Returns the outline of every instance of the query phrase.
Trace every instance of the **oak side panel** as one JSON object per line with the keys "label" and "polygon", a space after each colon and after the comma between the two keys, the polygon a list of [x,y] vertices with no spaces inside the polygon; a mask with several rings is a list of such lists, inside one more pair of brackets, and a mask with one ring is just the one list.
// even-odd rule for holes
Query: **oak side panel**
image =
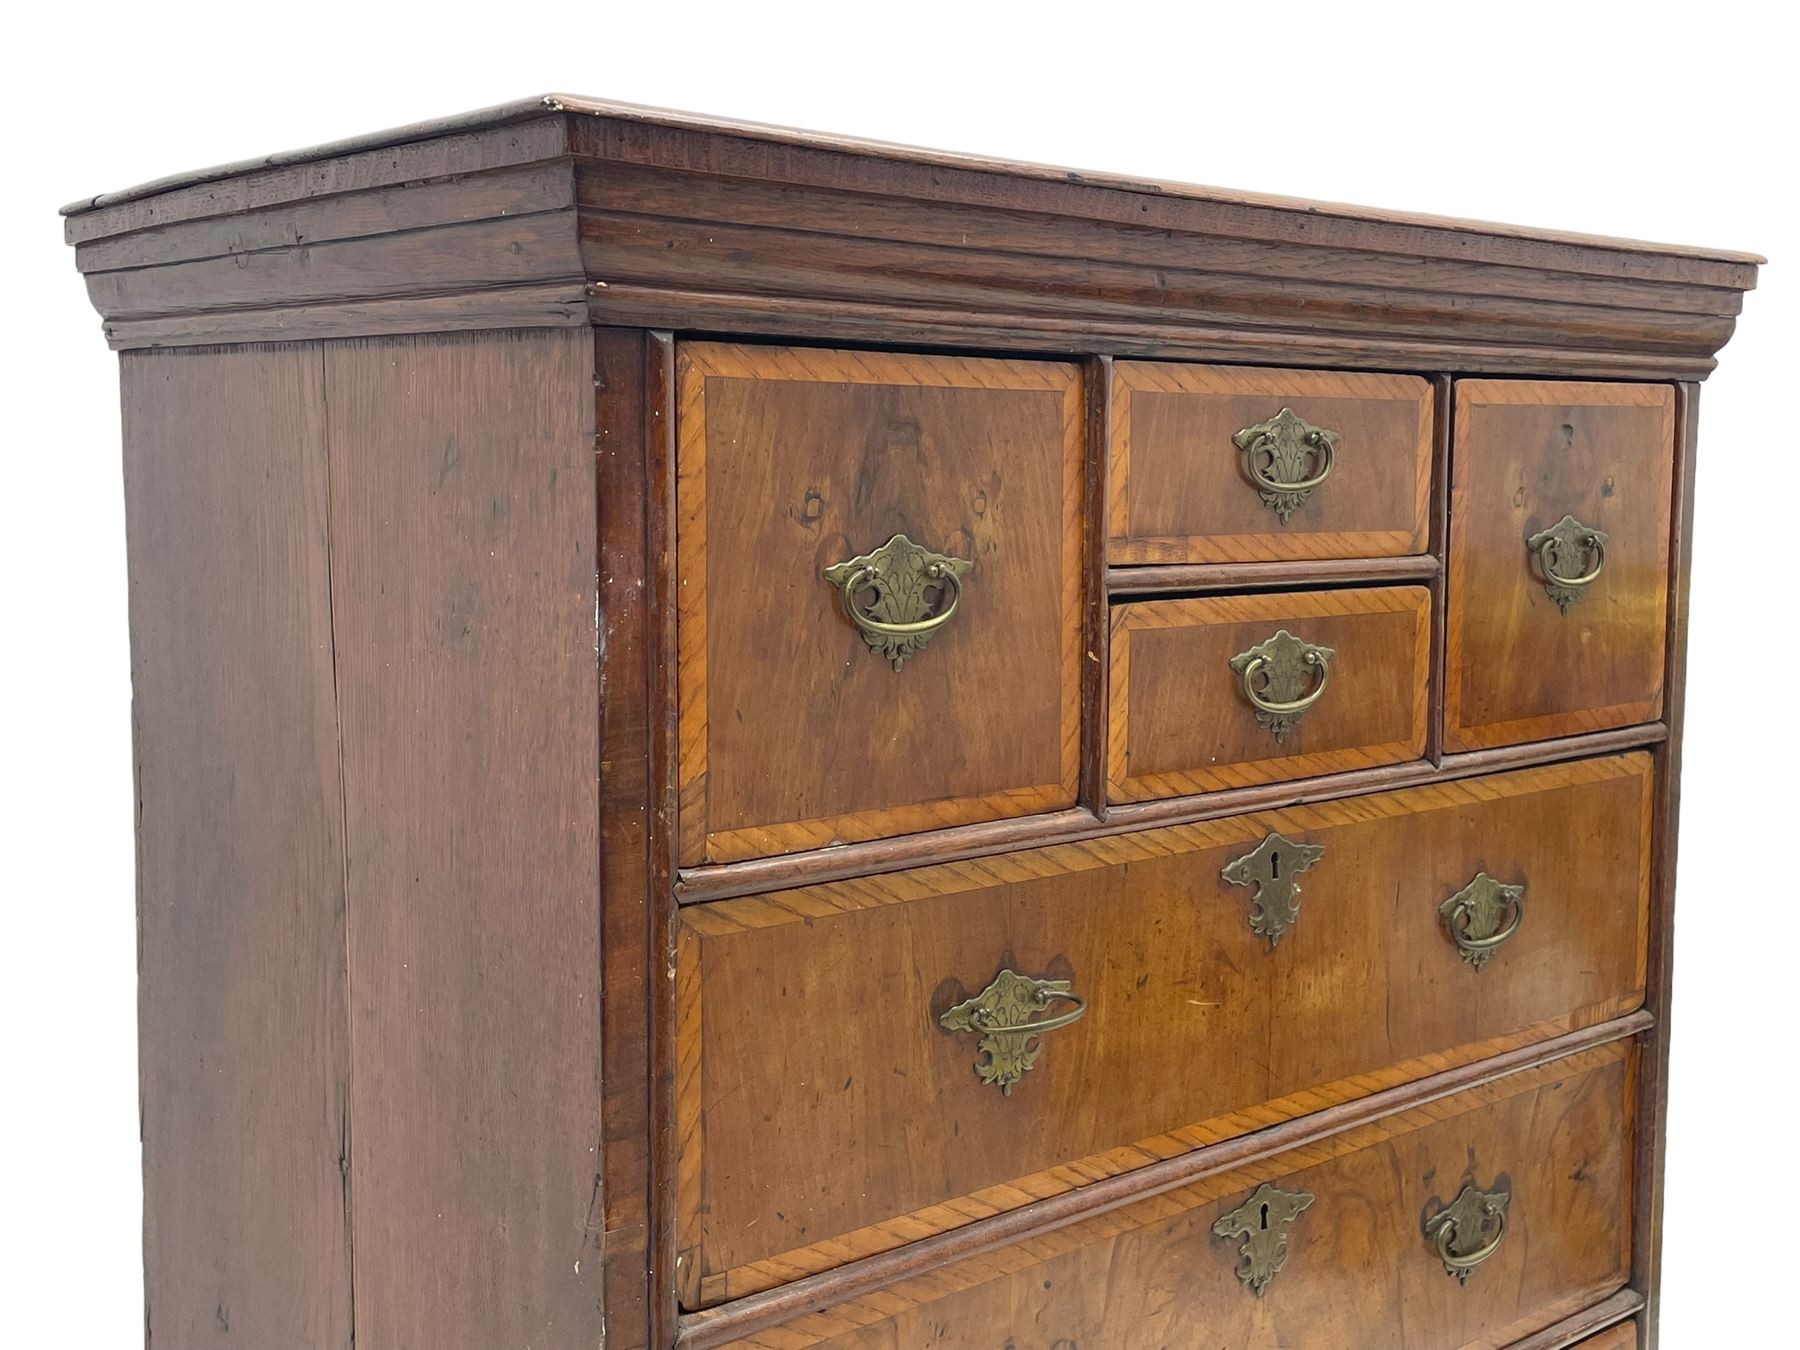
{"label": "oak side panel", "polygon": [[345,342],[327,350],[336,609],[343,722],[353,1044],[357,1344],[475,1350],[501,1345],[594,1345],[601,1336],[602,1264],[598,725],[593,348],[591,332],[537,332]]}
{"label": "oak side panel", "polygon": [[350,1241],[343,1161],[348,1104],[344,937],[344,864],[327,556],[328,517],[321,353],[316,345],[127,355],[122,362],[138,834],[140,1081],[143,1156],[146,1344],[190,1347],[348,1346],[351,1340]]}
{"label": "oak side panel", "polygon": [[[1631,1051],[1618,1043],[1549,1064],[1061,1228],[1011,1247],[988,1251],[730,1342],[736,1350],[798,1350],[821,1343],[835,1350],[985,1350],[1001,1346],[1153,1350],[1192,1346],[1258,1350],[1329,1350],[1379,1346],[1387,1350],[1496,1350],[1593,1304],[1624,1285],[1629,1259],[1629,1148],[1626,1121],[1633,1092]],[[1211,1225],[1267,1183],[1313,1195],[1314,1202],[1289,1229],[1287,1262],[1261,1298],[1252,1295],[1235,1276],[1239,1244],[1214,1237]],[[1470,1183],[1510,1190],[1505,1239],[1465,1285],[1448,1276],[1420,1225]]]}
{"label": "oak side panel", "polygon": [[[1258,562],[1404,555],[1424,552],[1428,543],[1434,391],[1423,378],[1408,376],[1122,361],[1114,364],[1109,472],[1109,559],[1113,564]],[[1284,521],[1267,506],[1232,437],[1284,410],[1339,435],[1329,476]]]}

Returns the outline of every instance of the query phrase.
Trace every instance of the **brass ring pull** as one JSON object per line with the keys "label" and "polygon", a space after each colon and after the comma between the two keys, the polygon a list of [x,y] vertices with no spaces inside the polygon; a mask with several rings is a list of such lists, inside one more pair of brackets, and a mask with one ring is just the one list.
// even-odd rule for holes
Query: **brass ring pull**
{"label": "brass ring pull", "polygon": [[[1529,536],[1526,543],[1548,595],[1565,614],[1569,605],[1600,577],[1606,561],[1605,546],[1609,536],[1606,532],[1585,525],[1569,514],[1550,528]],[[1582,570],[1577,576],[1565,575],[1560,569],[1570,564]]]}
{"label": "brass ring pull", "polygon": [[[1500,883],[1483,871],[1440,905],[1439,912],[1451,938],[1466,961],[1479,972],[1490,958],[1517,933],[1522,923],[1524,885]],[[1510,913],[1510,922],[1502,923]]]}
{"label": "brass ring pull", "polygon": [[956,573],[947,569],[940,560],[925,566],[924,577],[928,583],[945,587],[949,594],[949,603],[942,611],[931,617],[911,622],[888,622],[876,619],[856,603],[857,594],[875,583],[878,574],[872,566],[866,566],[845,577],[840,585],[843,608],[854,624],[865,633],[890,638],[911,638],[928,635],[944,625],[955,613],[961,597],[961,585]]}
{"label": "brass ring pull", "polygon": [[[1334,461],[1334,449],[1332,443],[1313,431],[1305,439],[1305,444],[1318,452],[1322,460],[1322,465],[1313,476],[1300,481],[1282,481],[1269,476],[1257,460],[1252,459],[1249,464],[1249,473],[1258,486],[1272,492],[1305,493],[1323,484],[1330,475]],[[1274,467],[1275,461],[1272,447],[1266,447],[1270,457],[1270,468]]]}
{"label": "brass ring pull", "polygon": [[[1087,1000],[1073,993],[1069,980],[1032,979],[1004,968],[983,992],[949,1009],[938,1020],[941,1027],[950,1032],[972,1031],[981,1036],[977,1047],[983,1057],[974,1063],[975,1074],[985,1083],[999,1087],[1005,1096],[1036,1063],[1043,1050],[1040,1038],[1046,1032],[1070,1025],[1086,1015]],[[1055,1001],[1074,1005],[1068,1011],[1036,1020],[1031,1019]]]}
{"label": "brass ring pull", "polygon": [[[1257,721],[1281,742],[1303,714],[1319,700],[1328,685],[1330,661],[1337,655],[1333,649],[1306,642],[1283,629],[1256,646],[1232,658],[1229,664],[1239,677],[1241,691],[1256,713]],[[1264,682],[1261,691],[1255,685],[1259,676]],[[1310,678],[1313,687],[1303,694]]]}
{"label": "brass ring pull", "polygon": [[[1496,1254],[1506,1236],[1506,1210],[1511,1198],[1506,1190],[1483,1191],[1471,1184],[1466,1185],[1455,1201],[1426,1221],[1425,1230],[1446,1272],[1465,1284],[1476,1269]],[[1464,1245],[1466,1239],[1478,1243],[1472,1249]]]}
{"label": "brass ring pull", "polygon": [[1254,679],[1268,664],[1264,658],[1256,657],[1246,664],[1242,672],[1241,679],[1244,694],[1254,707],[1267,714],[1285,716],[1297,716],[1315,704],[1326,689],[1329,677],[1329,666],[1314,652],[1306,652],[1301,659],[1308,667],[1317,670],[1317,682],[1310,693],[1298,699],[1287,701],[1270,701],[1262,697],[1254,686]]}
{"label": "brass ring pull", "polygon": [[1259,492],[1263,504],[1285,523],[1330,476],[1340,433],[1307,422],[1285,406],[1271,419],[1236,432],[1232,439],[1241,454],[1244,472]]}
{"label": "brass ring pull", "polygon": [[[900,533],[876,550],[823,569],[825,578],[839,590],[842,608],[871,651],[889,661],[897,672],[956,614],[962,595],[961,579],[973,568],[973,562],[925,550]],[[873,592],[873,601],[866,606],[858,601],[864,592]],[[933,591],[944,606],[933,613]]]}

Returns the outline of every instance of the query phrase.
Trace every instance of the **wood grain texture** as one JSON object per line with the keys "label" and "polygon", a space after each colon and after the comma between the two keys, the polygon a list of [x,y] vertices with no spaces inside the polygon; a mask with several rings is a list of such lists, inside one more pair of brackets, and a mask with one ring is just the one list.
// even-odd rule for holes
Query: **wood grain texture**
{"label": "wood grain texture", "polygon": [[[1618,1015],[1642,999],[1649,858],[1650,761],[1639,754],[1291,811],[1137,834],[684,910],[678,970],[682,1237],[689,1304],[750,1293],[1278,1121]],[[974,1042],[938,1032],[934,1017],[1005,968],[1072,980],[1091,1008],[1081,1023],[1045,1038],[1043,1061],[1006,1097],[976,1078]],[[1524,883],[1545,907],[1480,978],[1462,962],[1442,929],[1436,906],[1484,866]],[[1305,879],[1303,917],[1272,952],[1248,927],[1248,893],[1220,880],[1221,867],[1274,831],[1327,848]]]}
{"label": "wood grain texture", "polygon": [[[507,275],[535,266],[584,285],[588,316],[600,324],[1019,351],[1172,355],[1245,363],[1678,379],[1704,377],[1756,278],[1756,255],[1685,249],[1054,170],[624,108],[557,96],[429,126],[205,172],[76,205],[65,226],[71,242],[113,252],[122,266],[92,273],[109,340],[118,346],[203,343],[282,333],[317,336],[404,331],[427,265],[443,282],[441,320],[468,327]],[[428,197],[452,177],[538,164],[567,168],[571,182],[556,211],[560,238],[527,244],[491,230],[444,228],[440,240],[356,234],[368,201],[329,203],[368,191]],[[310,269],[311,238],[254,232],[228,248],[244,277],[205,271],[219,237],[189,224],[292,205],[306,212],[328,267]],[[565,324],[567,290],[544,305],[512,307],[520,324]],[[234,309],[208,287],[242,292]]]}
{"label": "wood grain texture", "polygon": [[[1672,386],[1541,381],[1463,380],[1456,387],[1445,672],[1446,748],[1467,750],[1653,720],[1661,716],[1667,619],[1675,399]],[[1546,594],[1524,542],[1566,515],[1608,533],[1603,574],[1563,613]]]}
{"label": "wood grain texture", "polygon": [[[1084,418],[1079,371],[1064,364],[696,344],[681,346],[677,413],[681,862],[734,859],[1070,806],[1078,790],[1084,577],[1082,514]],[[870,650],[844,614],[825,568],[873,550],[896,535],[973,563],[956,616],[898,671]]]}
{"label": "wood grain texture", "polygon": [[[1284,779],[1367,768],[1420,758],[1426,746],[1431,646],[1428,590],[1415,586],[1130,602],[1114,606],[1111,625],[1108,778],[1109,799],[1116,803],[1216,791]],[[1336,652],[1322,697],[1280,741],[1258,721],[1230,660],[1283,630]]]}
{"label": "wood grain texture", "polygon": [[[1337,1350],[1347,1346],[1500,1347],[1570,1315],[1623,1285],[1630,1254],[1628,1134],[1633,1062],[1627,1047],[1615,1044],[1489,1085],[1009,1247],[731,1342],[742,1350],[798,1350],[822,1343],[836,1350],[982,1350],[1003,1344],[1068,1344],[1134,1350],[1193,1344]],[[1315,1204],[1291,1230],[1287,1265],[1260,1300],[1237,1282],[1234,1245],[1212,1239],[1211,1224],[1266,1182],[1315,1194]],[[1490,1187],[1498,1176],[1510,1190],[1507,1239],[1465,1287],[1448,1277],[1421,1233],[1421,1221],[1471,1180]]]}
{"label": "wood grain texture", "polygon": [[1672,734],[1657,755],[1658,777],[1654,828],[1657,844],[1652,883],[1651,910],[1653,923],[1646,997],[1659,1016],[1659,1026],[1644,1051],[1642,1073],[1645,1091],[1640,1101],[1636,1132],[1638,1193],[1634,1214],[1635,1226],[1633,1283],[1645,1297],[1644,1350],[1655,1350],[1660,1342],[1661,1263],[1668,1100],[1676,894],[1690,587],[1692,574],[1695,489],[1699,434],[1699,386],[1686,384],[1676,389],[1677,446],[1670,547],[1672,558],[1667,633],[1665,718]]}
{"label": "wood grain texture", "polygon": [[1579,1342],[1579,1350],[1638,1350],[1638,1329],[1636,1321],[1620,1324]]}
{"label": "wood grain texture", "polygon": [[351,1334],[351,1252],[347,1166],[350,1062],[344,957],[345,883],[336,695],[333,687],[326,436],[319,348],[293,347],[131,355],[122,362],[137,821],[140,1088],[144,1183],[145,1341],[191,1347],[348,1346]]}
{"label": "wood grain texture", "polygon": [[594,358],[591,334],[546,332],[341,344],[326,352],[334,518],[333,577],[343,711],[354,1083],[356,1342],[365,1345],[459,1347],[598,1341],[602,1331],[602,1147],[598,732]]}
{"label": "wood grain texture", "polygon": [[[1114,363],[1109,471],[1109,561],[1115,564],[1223,563],[1380,557],[1424,553],[1428,540],[1433,410],[1431,387],[1419,377],[1123,361]],[[1231,437],[1272,417],[1283,408],[1341,435],[1329,478],[1283,523],[1265,504]]]}

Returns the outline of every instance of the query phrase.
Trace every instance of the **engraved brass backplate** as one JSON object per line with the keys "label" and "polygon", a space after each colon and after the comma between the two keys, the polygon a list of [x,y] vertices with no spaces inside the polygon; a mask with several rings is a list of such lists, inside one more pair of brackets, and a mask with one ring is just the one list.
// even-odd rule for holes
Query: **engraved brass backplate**
{"label": "engraved brass backplate", "polygon": [[1311,1193],[1284,1191],[1270,1184],[1263,1184],[1245,1203],[1216,1221],[1211,1230],[1221,1240],[1242,1239],[1236,1273],[1241,1282],[1258,1297],[1284,1266],[1288,1256],[1288,1228],[1316,1199]]}
{"label": "engraved brass backplate", "polygon": [[1482,870],[1473,880],[1442,903],[1438,911],[1465,961],[1479,971],[1501,946],[1512,938],[1522,922],[1524,885],[1501,883]]}
{"label": "engraved brass backplate", "polygon": [[1305,641],[1282,629],[1262,643],[1230,659],[1231,668],[1239,675],[1241,692],[1255,710],[1258,724],[1271,731],[1279,743],[1324,693],[1335,650]]}
{"label": "engraved brass backplate", "polygon": [[1298,919],[1300,888],[1297,876],[1318,861],[1325,852],[1324,845],[1298,843],[1272,831],[1254,850],[1231,861],[1221,871],[1222,880],[1235,885],[1253,886],[1249,924],[1253,932],[1268,939],[1272,950],[1281,936]]}
{"label": "engraved brass backplate", "polygon": [[1526,543],[1549,598],[1566,614],[1570,605],[1599,577],[1605,562],[1605,545],[1609,537],[1608,533],[1583,524],[1571,515],[1566,515],[1554,525],[1527,538]]}
{"label": "engraved brass backplate", "polygon": [[1424,1234],[1437,1253],[1447,1273],[1465,1285],[1476,1268],[1495,1254],[1504,1238],[1510,1192],[1503,1189],[1484,1191],[1468,1183],[1454,1202],[1424,1220]]}
{"label": "engraved brass backplate", "polygon": [[[939,1025],[951,1032],[973,1031],[979,1034],[978,1050],[984,1055],[973,1066],[979,1078],[1010,1096],[1012,1088],[1036,1063],[1044,1048],[1038,1040],[1043,1033],[1078,1021],[1086,1011],[1086,1001],[1073,993],[1071,981],[1029,978],[1004,968],[983,992],[951,1008],[939,1017]],[[1055,1001],[1074,1004],[1070,1010],[1052,1017],[1031,1020]]]}
{"label": "engraved brass backplate", "polygon": [[1240,451],[1245,474],[1257,487],[1263,502],[1285,525],[1291,516],[1330,475],[1340,433],[1312,425],[1284,406],[1275,417],[1237,432],[1232,439]]}
{"label": "engraved brass backplate", "polygon": [[885,544],[871,552],[825,568],[824,577],[839,589],[843,610],[862,635],[869,649],[889,661],[897,672],[906,660],[923,649],[933,634],[952,618],[961,600],[961,580],[974,567],[971,561],[936,553],[913,543],[905,534],[896,534]]}

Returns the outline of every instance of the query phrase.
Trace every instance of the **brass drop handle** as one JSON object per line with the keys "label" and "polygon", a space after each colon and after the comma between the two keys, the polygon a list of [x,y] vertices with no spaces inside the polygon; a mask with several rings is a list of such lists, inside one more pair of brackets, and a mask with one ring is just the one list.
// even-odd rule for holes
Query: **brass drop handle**
{"label": "brass drop handle", "polygon": [[1490,958],[1517,933],[1522,923],[1524,884],[1501,883],[1482,870],[1471,882],[1441,903],[1439,912],[1450,936],[1463,958],[1479,972]]}
{"label": "brass drop handle", "polygon": [[[898,533],[878,549],[823,569],[825,578],[839,590],[842,608],[871,650],[890,662],[896,671],[956,614],[962,595],[961,579],[973,568],[973,562],[926,550]],[[865,591],[874,595],[869,605],[861,602]]]}
{"label": "brass drop handle", "polygon": [[1331,474],[1340,433],[1307,422],[1285,406],[1273,418],[1238,432],[1231,438],[1242,454],[1245,473],[1259,490],[1263,503],[1285,523],[1315,489],[1321,486]]}
{"label": "brass drop handle", "polygon": [[1511,1198],[1506,1190],[1484,1191],[1469,1183],[1456,1200],[1426,1221],[1425,1232],[1447,1273],[1464,1285],[1476,1269],[1496,1254],[1506,1236],[1506,1210]]}
{"label": "brass drop handle", "polygon": [[1238,675],[1241,692],[1255,711],[1258,723],[1267,729],[1280,741],[1325,692],[1335,650],[1305,641],[1282,629],[1262,643],[1232,658],[1229,664]]}
{"label": "brass drop handle", "polygon": [[1564,613],[1583,591],[1600,577],[1606,561],[1605,546],[1609,536],[1606,532],[1583,524],[1570,514],[1554,525],[1527,538],[1527,546],[1548,595]]}
{"label": "brass drop handle", "polygon": [[1317,679],[1310,693],[1294,700],[1278,701],[1265,699],[1255,686],[1255,678],[1267,668],[1268,662],[1264,657],[1255,657],[1245,665],[1241,675],[1241,682],[1244,694],[1250,703],[1259,710],[1272,715],[1297,716],[1315,704],[1324,693],[1329,680],[1329,664],[1315,652],[1306,652],[1301,658],[1304,664],[1317,672]]}
{"label": "brass drop handle", "polygon": [[[974,1071],[983,1082],[1000,1088],[1003,1094],[1010,1095],[1013,1085],[1035,1066],[1043,1048],[1038,1039],[1046,1032],[1071,1025],[1086,1015],[1087,1001],[1074,993],[1070,981],[1029,978],[1004,968],[983,992],[949,1009],[937,1021],[949,1032],[976,1032],[980,1037],[977,1047],[983,1057],[974,1062]],[[1042,1018],[1036,1016],[1058,1001],[1074,1005],[1065,1012]]]}

